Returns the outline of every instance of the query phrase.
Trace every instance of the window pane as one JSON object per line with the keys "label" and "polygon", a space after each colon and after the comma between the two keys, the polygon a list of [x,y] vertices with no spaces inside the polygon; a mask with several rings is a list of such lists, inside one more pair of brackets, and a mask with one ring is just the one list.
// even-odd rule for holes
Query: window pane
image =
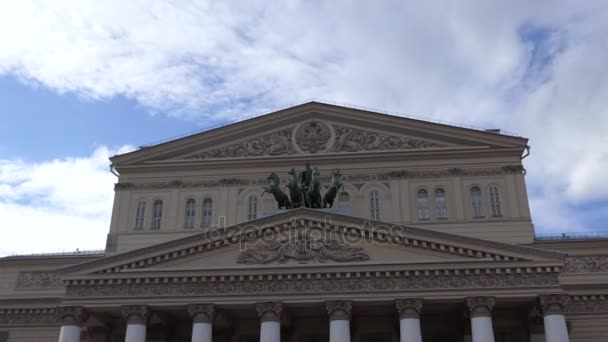
{"label": "window pane", "polygon": [[448,217],[447,214],[447,203],[445,190],[441,189],[437,189],[436,191],[435,189],[435,200],[436,216],[437,218],[441,218],[443,219]]}
{"label": "window pane", "polygon": [[253,220],[257,218],[257,210],[258,212],[257,205],[257,198],[255,195],[251,195],[248,199],[248,209],[247,207],[248,213],[248,220]]}
{"label": "window pane", "polygon": [[429,219],[428,197],[428,193],[426,190],[422,189],[418,191],[417,196],[417,215],[418,219],[422,220]]}
{"label": "window pane", "polygon": [[496,217],[502,215],[501,211],[501,207],[499,191],[497,187],[495,186],[491,186],[489,190],[490,199],[490,203],[492,212],[492,216]]}
{"label": "window pane", "polygon": [[163,203],[162,201],[158,200],[154,202],[153,206],[152,229],[160,229],[162,217]]}
{"label": "window pane", "polygon": [[202,226],[206,227],[210,226],[212,222],[213,212],[213,203],[212,199],[206,197],[203,201],[203,211],[202,222]]}
{"label": "window pane", "polygon": [[476,217],[481,217],[483,216],[482,207],[481,195],[481,191],[479,187],[472,187],[471,190],[471,201],[473,212],[473,216]]}
{"label": "window pane", "polygon": [[135,225],[135,229],[143,229],[145,214],[145,201],[139,201],[137,207],[136,212]]}
{"label": "window pane", "polygon": [[185,228],[192,228],[194,227],[195,215],[195,201],[194,199],[190,199],[186,202],[185,215]]}
{"label": "window pane", "polygon": [[370,218],[373,220],[379,220],[380,218],[379,196],[378,192],[374,190],[370,192]]}

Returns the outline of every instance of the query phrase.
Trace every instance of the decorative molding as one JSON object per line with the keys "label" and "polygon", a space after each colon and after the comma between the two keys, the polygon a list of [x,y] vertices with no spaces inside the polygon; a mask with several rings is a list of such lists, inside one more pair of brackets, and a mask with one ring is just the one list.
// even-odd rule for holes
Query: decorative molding
{"label": "decorative molding", "polygon": [[192,304],[187,306],[187,310],[192,319],[194,323],[213,323],[215,316],[215,304]]}
{"label": "decorative molding", "polygon": [[121,311],[122,315],[127,319],[127,324],[141,324],[146,325],[150,315],[151,311],[147,305],[125,305],[127,306],[122,306]]}
{"label": "decorative molding", "polygon": [[63,286],[62,280],[59,272],[53,271],[32,271],[28,272],[19,272],[16,285],[16,288],[20,290],[40,289],[55,288],[62,288]]}
{"label": "decorative molding", "polygon": [[102,283],[98,282],[84,282],[80,285],[69,285],[65,297],[120,297],[195,296],[212,298],[218,295],[254,295],[301,294],[317,296],[322,293],[333,294],[372,292],[380,293],[399,292],[412,290],[514,288],[559,287],[558,274],[463,274],[442,275],[444,271],[416,272],[403,272],[393,271],[389,272],[380,271],[376,272],[353,272],[332,274],[302,275],[264,275],[260,274],[245,276],[175,277],[148,279],[138,281]]}
{"label": "decorative molding", "polygon": [[543,316],[559,314],[560,315],[564,315],[566,307],[569,301],[570,296],[563,294],[552,294],[548,295],[539,295],[539,302],[541,307],[541,311]]}
{"label": "decorative molding", "polygon": [[295,154],[296,152],[291,142],[291,137],[293,129],[295,128],[291,127],[259,136],[242,142],[235,143],[225,146],[207,151],[196,153],[185,157],[185,159],[206,159],[229,158],[236,158],[262,156],[283,155],[288,155]]}
{"label": "decorative molding", "polygon": [[255,247],[246,249],[238,255],[237,263],[244,264],[258,264],[285,263],[291,260],[294,260],[301,264],[312,262],[316,262],[323,263],[327,261],[344,262],[362,261],[369,260],[369,255],[364,251],[362,247],[356,247],[342,243],[333,239],[313,239],[310,234],[302,234],[294,238],[288,238],[268,244],[262,243],[258,243]]}
{"label": "decorative molding", "polygon": [[57,326],[59,324],[57,319],[56,308],[29,308],[27,309],[0,309],[0,326],[12,326],[47,325]]}
{"label": "decorative molding", "polygon": [[64,307],[58,307],[56,311],[58,321],[63,325],[68,325],[81,326],[89,317],[88,313],[84,307],[78,306],[66,306]]}
{"label": "decorative molding", "polygon": [[354,152],[365,151],[396,150],[421,149],[428,148],[439,148],[445,146],[421,140],[408,138],[403,136],[391,135],[363,130],[356,128],[333,125],[336,137],[333,145],[330,150],[332,152]]}
{"label": "decorative molding", "polygon": [[260,318],[261,322],[280,321],[282,312],[283,311],[283,307],[282,303],[278,302],[266,302],[262,303],[256,303],[256,310]]}
{"label": "decorative molding", "polygon": [[[437,170],[411,171],[403,170],[372,174],[343,175],[343,181],[349,183],[356,183],[376,181],[387,181],[395,179],[417,179],[438,178],[461,177],[495,176],[513,174],[522,174],[524,169],[521,165],[514,165],[495,168],[473,169],[457,169]],[[245,187],[250,186],[255,187],[268,184],[267,178],[250,179],[232,178],[222,178],[222,179],[199,181],[178,181],[146,183],[134,183],[126,182],[116,183],[114,189],[118,191],[123,190],[153,190],[183,188],[212,188],[224,186],[232,186]],[[330,176],[322,176],[321,181],[325,183],[330,180]],[[282,182],[286,183],[286,177]]]}
{"label": "decorative molding", "polygon": [[495,305],[495,297],[488,297],[478,296],[476,297],[470,297],[466,298],[466,304],[470,312],[471,318],[482,317],[491,317],[491,313]]}
{"label": "decorative molding", "polygon": [[565,273],[589,273],[604,272],[608,272],[608,256],[588,256],[584,257],[567,257],[565,261]]}
{"label": "decorative molding", "polygon": [[423,299],[419,298],[409,298],[405,299],[399,299],[395,301],[396,308],[398,312],[400,319],[413,318],[419,319],[422,308],[423,303]]}
{"label": "decorative molding", "polygon": [[570,300],[565,308],[565,310],[568,315],[573,314],[595,314],[599,313],[608,314],[608,295],[578,295],[576,296],[571,296]]}
{"label": "decorative molding", "polygon": [[300,150],[305,153],[311,153],[324,152],[331,146],[330,143],[333,133],[330,127],[324,122],[316,120],[311,120],[300,125],[295,131],[293,139],[294,139],[295,143]]}
{"label": "decorative molding", "polygon": [[326,307],[329,317],[330,321],[333,320],[350,320],[352,309],[352,302],[350,301],[331,300],[326,302]]}

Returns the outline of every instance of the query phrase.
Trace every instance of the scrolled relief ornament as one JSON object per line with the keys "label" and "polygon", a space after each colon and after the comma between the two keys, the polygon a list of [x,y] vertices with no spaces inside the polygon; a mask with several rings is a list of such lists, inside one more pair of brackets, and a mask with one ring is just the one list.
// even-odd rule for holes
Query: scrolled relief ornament
{"label": "scrolled relief ornament", "polygon": [[570,257],[566,258],[565,263],[565,273],[587,273],[604,272],[608,272],[608,256],[588,256],[584,257]]}
{"label": "scrolled relief ornament", "polygon": [[352,301],[347,301],[333,300],[331,301],[326,301],[326,309],[331,320],[349,320],[351,316],[352,310]]}
{"label": "scrolled relief ornament", "polygon": [[271,321],[280,321],[283,308],[282,303],[278,302],[266,302],[262,303],[256,303],[256,310],[262,322]]}
{"label": "scrolled relief ornament", "polygon": [[78,306],[67,306],[65,307],[57,307],[56,314],[58,321],[63,325],[72,325],[79,326],[87,320],[89,316],[85,308]]}
{"label": "scrolled relief ornament", "polygon": [[215,304],[192,304],[187,306],[187,310],[193,320],[194,323],[212,323],[215,317]]}
{"label": "scrolled relief ornament", "polygon": [[151,312],[149,307],[146,305],[127,305],[122,307],[121,312],[123,316],[127,319],[127,324],[146,324],[149,318]]}
{"label": "scrolled relief ornament", "polygon": [[539,296],[539,303],[541,308],[541,312],[542,312],[544,316],[550,315],[557,314],[563,315],[570,298],[568,295],[562,294],[552,294],[548,295],[543,295]]}
{"label": "scrolled relief ornament", "polygon": [[388,150],[411,149],[438,148],[442,146],[435,143],[409,138],[401,136],[389,135],[381,133],[361,130],[357,128],[340,126],[333,126],[336,135],[335,142],[329,151],[336,152],[346,152],[369,151]]}
{"label": "scrolled relief ornament", "polygon": [[203,159],[226,158],[232,158],[249,157],[275,155],[288,155],[296,153],[290,139],[293,128],[288,128],[259,136],[242,142],[232,144],[222,147],[207,151],[200,152],[186,157],[185,159]]}
{"label": "scrolled relief ornament", "polygon": [[296,145],[304,152],[315,153],[323,151],[327,149],[332,136],[331,128],[326,124],[320,121],[314,120],[303,123],[295,131],[294,136]]}

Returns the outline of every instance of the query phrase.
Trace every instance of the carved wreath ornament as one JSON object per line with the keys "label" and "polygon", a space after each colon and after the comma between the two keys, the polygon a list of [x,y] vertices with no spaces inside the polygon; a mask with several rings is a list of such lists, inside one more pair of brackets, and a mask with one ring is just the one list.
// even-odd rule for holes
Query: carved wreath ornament
{"label": "carved wreath ornament", "polygon": [[238,257],[237,262],[241,264],[267,264],[275,262],[280,263],[285,263],[291,260],[294,260],[299,263],[318,262],[323,263],[327,261],[345,262],[354,261],[364,261],[369,259],[369,255],[360,247],[356,247],[342,243],[333,239],[326,240],[322,239],[313,239],[309,234],[305,234],[267,244],[261,243],[242,252]]}

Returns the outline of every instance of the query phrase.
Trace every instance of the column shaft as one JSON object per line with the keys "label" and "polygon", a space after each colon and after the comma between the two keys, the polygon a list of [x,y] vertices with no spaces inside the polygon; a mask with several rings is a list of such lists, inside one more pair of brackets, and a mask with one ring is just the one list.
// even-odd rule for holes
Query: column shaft
{"label": "column shaft", "polygon": [[274,321],[266,321],[261,323],[260,332],[260,342],[280,342],[280,330],[281,326],[280,322]]}
{"label": "column shaft", "polygon": [[569,342],[569,340],[566,323],[565,316],[560,314],[552,314],[544,316],[544,321],[546,341],[549,342]]}
{"label": "column shaft", "polygon": [[81,329],[79,326],[69,325],[66,325],[62,326],[60,331],[59,342],[80,342]]}
{"label": "column shaft", "polygon": [[349,320],[330,320],[330,337],[329,342],[351,342],[350,331],[350,324]]}
{"label": "column shaft", "polygon": [[399,314],[400,322],[400,342],[421,342],[422,340],[420,324],[420,315],[423,300],[419,298],[410,298],[406,299],[401,299],[394,301]]}
{"label": "column shaft", "polygon": [[256,308],[261,321],[260,330],[260,342],[280,342],[281,338],[281,319],[283,307],[281,302],[268,302],[266,303],[257,303]]}
{"label": "column shaft", "polygon": [[568,331],[565,316],[565,308],[569,300],[569,296],[564,294],[553,294],[549,295],[543,295],[539,296],[539,300],[543,314],[546,342],[569,342]]}
{"label": "column shaft", "polygon": [[192,333],[192,342],[212,342],[212,325],[209,323],[195,323],[193,324]]}
{"label": "column shaft", "polygon": [[466,299],[466,303],[470,311],[471,319],[471,326],[472,342],[495,342],[492,322],[491,313],[495,304],[495,297],[470,297]]}
{"label": "column shaft", "polygon": [[472,338],[473,342],[494,342],[494,336],[492,322],[491,317],[476,317],[471,319]]}
{"label": "column shaft", "polygon": [[422,342],[420,323],[420,320],[416,318],[405,318],[400,320],[400,342]]}
{"label": "column shaft", "polygon": [[191,304],[186,308],[193,320],[192,335],[191,342],[212,342],[213,323],[215,316],[215,304]]}
{"label": "column shaft", "polygon": [[146,325],[144,324],[128,324],[127,327],[126,333],[125,342],[146,342]]}

